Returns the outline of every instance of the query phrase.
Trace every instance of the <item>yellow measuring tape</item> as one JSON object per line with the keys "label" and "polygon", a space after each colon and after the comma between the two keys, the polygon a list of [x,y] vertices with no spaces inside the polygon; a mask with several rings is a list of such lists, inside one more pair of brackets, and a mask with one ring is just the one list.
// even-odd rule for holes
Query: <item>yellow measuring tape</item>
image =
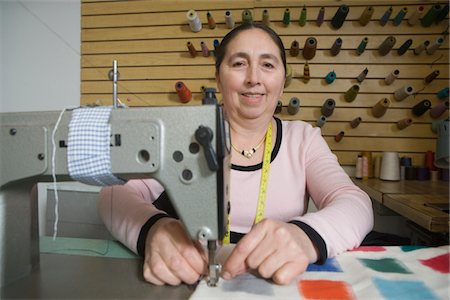
{"label": "yellow measuring tape", "polygon": [[[266,200],[268,181],[270,170],[270,165],[272,149],[272,122],[270,122],[266,133],[265,142],[264,153],[262,165],[262,171],[261,175],[260,188],[257,205],[256,214],[254,224],[260,222],[264,217],[265,206]],[[227,227],[227,231],[224,237],[223,242],[225,244],[230,244],[230,215],[228,215]]]}

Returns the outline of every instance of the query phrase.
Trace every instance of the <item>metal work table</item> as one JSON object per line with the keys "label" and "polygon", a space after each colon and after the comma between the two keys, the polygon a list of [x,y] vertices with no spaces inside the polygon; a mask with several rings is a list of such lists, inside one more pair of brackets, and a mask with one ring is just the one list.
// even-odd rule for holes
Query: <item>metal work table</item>
{"label": "metal work table", "polygon": [[39,269],[34,271],[29,275],[1,289],[1,299],[25,298],[30,299],[102,299],[187,299],[193,293],[193,288],[186,285],[181,285],[176,287],[168,286],[156,286],[145,282],[142,276],[142,261],[138,259],[127,259],[115,258],[41,253]]}

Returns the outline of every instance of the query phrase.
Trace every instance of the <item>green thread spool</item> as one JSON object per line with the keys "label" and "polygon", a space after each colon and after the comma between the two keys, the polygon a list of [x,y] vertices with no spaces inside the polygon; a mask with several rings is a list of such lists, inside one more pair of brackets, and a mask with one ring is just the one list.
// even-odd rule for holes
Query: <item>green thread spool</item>
{"label": "green thread spool", "polygon": [[325,11],[325,7],[321,7],[318,14],[316,22],[317,26],[319,27],[323,24],[324,20]]}
{"label": "green thread spool", "polygon": [[334,16],[331,21],[331,24],[333,28],[338,29],[342,26],[349,12],[349,8],[347,5],[343,4],[337,10]]}
{"label": "green thread spool", "polygon": [[444,101],[449,98],[449,87],[445,87],[447,88],[444,88],[438,91],[436,94],[438,98],[439,99],[443,101]]}
{"label": "green thread spool", "polygon": [[294,115],[298,113],[300,106],[300,100],[296,97],[292,97],[290,100],[287,110],[290,115]]}
{"label": "green thread spool", "polygon": [[438,24],[446,18],[449,12],[449,4],[446,4],[439,12],[435,20],[436,24]]}
{"label": "green thread spool", "polygon": [[362,41],[360,43],[357,49],[356,50],[357,54],[360,55],[365,51],[368,41],[368,37],[364,37]]}
{"label": "green thread spool", "polygon": [[290,22],[290,9],[288,8],[286,8],[283,15],[283,24],[285,27],[289,26]]}
{"label": "green thread spool", "polygon": [[422,26],[425,27],[429,27],[436,19],[439,13],[442,8],[441,5],[437,4],[433,5],[432,5],[428,11],[423,17],[421,21]]}
{"label": "green thread spool", "polygon": [[266,9],[264,9],[262,13],[262,23],[267,26],[270,26],[270,18],[269,11]]}
{"label": "green thread spool", "polygon": [[383,56],[387,55],[396,43],[396,38],[393,36],[388,36],[380,45],[378,49],[380,55]]}
{"label": "green thread spool", "polygon": [[407,40],[401,45],[397,51],[398,55],[400,56],[404,54],[409,48],[412,44],[412,39],[409,39]]}
{"label": "green thread spool", "polygon": [[355,100],[357,95],[359,91],[359,87],[358,85],[354,85],[348,89],[344,95],[344,99],[348,102],[351,102]]}
{"label": "green thread spool", "polygon": [[242,23],[247,24],[249,24],[253,22],[252,13],[249,9],[245,9],[244,11],[243,9],[242,16]]}
{"label": "green thread spool", "polygon": [[359,19],[359,21],[362,26],[366,26],[369,22],[370,21],[372,16],[374,12],[374,10],[373,6],[369,6],[365,8],[365,9],[361,15]]}
{"label": "green thread spool", "polygon": [[400,25],[400,24],[404,18],[408,10],[408,9],[409,8],[405,7],[403,8],[402,8],[393,20],[393,24],[396,26]]}
{"label": "green thread spool", "polygon": [[379,23],[380,23],[381,26],[385,26],[385,25],[388,21],[393,11],[392,7],[393,6],[389,7],[380,19]]}
{"label": "green thread spool", "polygon": [[306,6],[304,6],[301,11],[299,19],[299,25],[301,26],[305,26],[307,18],[307,10]]}
{"label": "green thread spool", "polygon": [[317,45],[317,40],[313,37],[309,37],[305,42],[304,48],[302,53],[305,60],[310,60],[315,57]]}
{"label": "green thread spool", "polygon": [[290,51],[290,55],[294,57],[298,56],[300,50],[298,41],[296,40],[294,40],[291,44]]}

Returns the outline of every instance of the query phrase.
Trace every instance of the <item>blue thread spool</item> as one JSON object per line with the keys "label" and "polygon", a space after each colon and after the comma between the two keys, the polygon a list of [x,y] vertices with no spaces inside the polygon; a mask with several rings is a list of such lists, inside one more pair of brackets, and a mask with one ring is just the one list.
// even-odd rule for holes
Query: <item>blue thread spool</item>
{"label": "blue thread spool", "polygon": [[346,5],[344,4],[339,7],[331,21],[331,24],[333,28],[338,29],[342,26],[349,12],[349,7]]}
{"label": "blue thread spool", "polygon": [[391,7],[390,8],[386,10],[386,11],[380,19],[380,24],[381,26],[385,26],[385,25],[388,21],[391,15],[393,10],[391,5]]}
{"label": "blue thread spool", "polygon": [[336,78],[336,73],[334,71],[334,70],[330,72],[326,75],[325,79],[328,84],[331,84]]}
{"label": "blue thread spool", "polygon": [[220,41],[218,39],[214,39],[213,42],[214,52],[214,56],[216,52],[218,47],[220,46]]}
{"label": "blue thread spool", "polygon": [[437,97],[442,100],[443,99],[445,99],[449,97],[449,87],[445,88],[444,88],[437,92]]}
{"label": "blue thread spool", "polygon": [[405,7],[403,8],[402,8],[393,20],[393,24],[396,26],[400,25],[400,24],[404,18],[408,10],[408,9],[409,8]]}

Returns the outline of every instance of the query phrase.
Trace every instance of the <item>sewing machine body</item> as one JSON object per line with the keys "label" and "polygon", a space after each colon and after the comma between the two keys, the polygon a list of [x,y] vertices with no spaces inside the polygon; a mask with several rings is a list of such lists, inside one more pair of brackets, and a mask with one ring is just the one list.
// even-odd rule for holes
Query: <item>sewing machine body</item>
{"label": "sewing machine body", "polygon": [[[155,178],[164,186],[178,214],[193,239],[214,240],[221,240],[226,230],[228,197],[229,157],[229,134],[221,107],[214,105],[197,106],[117,109],[112,111],[110,122],[112,127],[111,146],[111,168],[113,174],[124,179],[139,178]],[[30,196],[31,189],[37,182],[52,181],[52,133],[60,112],[34,112],[30,113],[0,113],[0,199],[0,288],[30,273],[32,269],[39,265],[39,245],[37,211],[37,197]],[[71,112],[67,111],[63,115],[55,135],[55,172],[58,181],[70,180],[67,167],[67,142]],[[211,129],[212,139],[208,149],[198,141],[199,127]]]}

